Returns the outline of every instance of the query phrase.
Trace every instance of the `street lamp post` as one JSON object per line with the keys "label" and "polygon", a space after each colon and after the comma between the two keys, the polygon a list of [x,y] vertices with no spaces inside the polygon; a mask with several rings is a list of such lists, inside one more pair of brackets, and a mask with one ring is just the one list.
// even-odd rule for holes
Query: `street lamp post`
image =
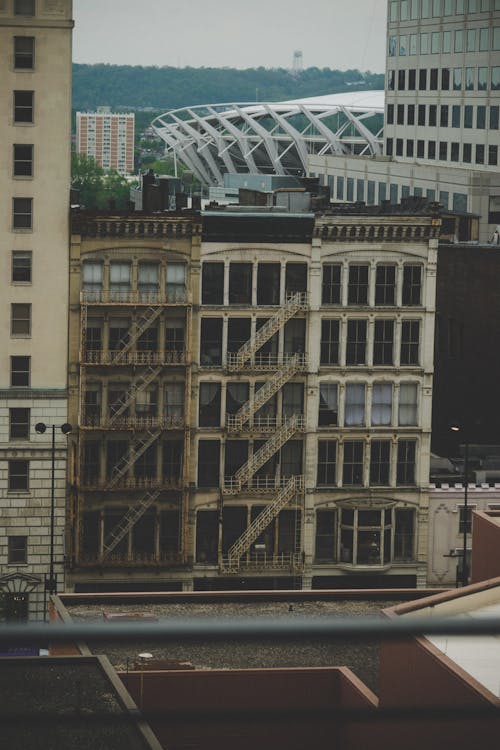
{"label": "street lamp post", "polygon": [[[55,443],[56,425],[50,425],[52,433],[51,450],[51,495],[50,518],[50,537],[49,568],[49,576],[45,583],[45,589],[50,594],[55,594],[57,591],[57,581],[54,569],[54,547],[55,525],[55,449],[56,445]],[[44,423],[40,422],[35,425],[35,431],[39,434],[44,434],[49,426]],[[59,427],[63,434],[68,435],[72,430],[72,425],[65,423]]]}
{"label": "street lamp post", "polygon": [[[464,449],[464,507],[463,530],[463,543],[461,581],[463,586],[468,585],[467,545],[468,506],[468,468],[469,446],[467,434],[465,432]],[[458,433],[464,429],[460,424],[454,424],[449,427],[453,432]]]}

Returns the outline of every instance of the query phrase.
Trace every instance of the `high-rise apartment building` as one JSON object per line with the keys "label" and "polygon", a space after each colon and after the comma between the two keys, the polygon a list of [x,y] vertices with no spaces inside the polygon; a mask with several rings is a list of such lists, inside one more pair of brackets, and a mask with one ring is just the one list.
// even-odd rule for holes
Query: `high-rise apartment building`
{"label": "high-rise apartment building", "polygon": [[88,113],[76,112],[76,148],[78,153],[94,158],[98,165],[107,170],[114,170],[122,175],[131,174],[134,170],[134,149],[135,115],[123,113],[112,113],[108,107],[100,107],[96,113]]}
{"label": "high-rise apartment building", "polygon": [[[59,429],[67,420],[67,323],[68,301],[68,213],[70,178],[72,0],[0,0],[0,258],[1,342],[0,375],[0,587],[9,616],[43,618],[46,592],[63,585],[63,570],[67,439]],[[36,423],[46,424],[45,435],[35,432]],[[54,424],[55,445],[52,453],[51,432]]]}

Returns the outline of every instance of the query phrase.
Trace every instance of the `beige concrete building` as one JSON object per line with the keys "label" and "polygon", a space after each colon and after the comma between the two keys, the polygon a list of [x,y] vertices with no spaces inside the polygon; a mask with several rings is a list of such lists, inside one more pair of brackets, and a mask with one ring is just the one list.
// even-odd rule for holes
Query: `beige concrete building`
{"label": "beige concrete building", "polygon": [[[70,0],[1,0],[0,5],[0,177],[2,200],[0,211],[0,282],[2,355],[0,363],[0,591],[5,594],[10,616],[44,617],[44,581],[51,573],[51,558],[58,588],[63,586],[63,542],[66,459],[66,439],[58,429],[67,419],[68,210],[70,175],[70,145],[72,4]],[[51,532],[51,425],[57,425],[55,453],[55,498],[53,536]],[[35,423],[44,422],[49,426],[45,435],[35,434]]]}
{"label": "beige concrete building", "polygon": [[138,589],[403,586],[424,585],[426,577],[428,493],[436,257],[440,219],[430,212],[386,207],[316,215],[278,210],[215,210],[199,216],[74,217],[71,257],[70,414],[80,427],[72,438],[78,460],[71,503],[68,587],[81,591]]}

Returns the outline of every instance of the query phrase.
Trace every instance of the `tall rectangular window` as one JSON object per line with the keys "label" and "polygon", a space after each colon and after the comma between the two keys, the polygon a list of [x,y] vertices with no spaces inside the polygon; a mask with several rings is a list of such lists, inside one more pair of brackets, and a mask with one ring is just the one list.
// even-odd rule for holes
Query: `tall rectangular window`
{"label": "tall rectangular window", "polygon": [[388,485],[390,478],[390,460],[391,444],[389,440],[372,440],[370,447],[370,485]]}
{"label": "tall rectangular window", "polygon": [[321,323],[320,364],[335,365],[339,363],[339,350],[340,320],[322,319]]}
{"label": "tall rectangular window", "polygon": [[200,440],[198,444],[198,487],[217,488],[220,484],[220,440]]}
{"label": "tall rectangular window", "polygon": [[202,304],[211,305],[222,305],[224,293],[224,263],[207,262],[202,264]]}
{"label": "tall rectangular window", "polygon": [[346,385],[345,400],[345,417],[344,421],[346,426],[365,426],[365,384],[359,383],[349,383]]}
{"label": "tall rectangular window", "polygon": [[374,328],[373,365],[377,366],[384,365],[393,365],[394,322],[391,320],[376,320]]}
{"label": "tall rectangular window", "polygon": [[31,334],[31,304],[17,303],[13,303],[11,306],[11,337],[29,337]]}
{"label": "tall rectangular window", "polygon": [[401,440],[398,442],[397,461],[397,485],[415,485],[415,479],[416,445],[416,440]]}
{"label": "tall rectangular window", "polygon": [[28,561],[28,555],[27,551],[28,547],[27,543],[28,537],[26,536],[17,536],[8,536],[8,559],[7,561],[9,565],[15,565],[26,564]]}
{"label": "tall rectangular window", "polygon": [[417,365],[419,361],[420,325],[420,321],[403,321],[401,329],[401,346],[400,361],[401,365]]}
{"label": "tall rectangular window", "polygon": [[462,88],[462,68],[454,68],[453,71],[453,90],[456,91],[460,91]]}
{"label": "tall rectangular window", "polygon": [[342,474],[344,486],[361,486],[363,482],[364,444],[362,441],[345,441],[343,445],[343,470]]}
{"label": "tall rectangular window", "polygon": [[34,68],[35,52],[35,38],[27,36],[16,36],[14,39],[14,68],[17,70],[31,70]]}
{"label": "tall rectangular window", "polygon": [[33,226],[33,198],[12,198],[12,228],[15,230],[30,230]]}
{"label": "tall rectangular window", "polygon": [[322,304],[339,304],[341,301],[341,264],[323,264],[322,273]]}
{"label": "tall rectangular window", "polygon": [[401,383],[399,394],[399,426],[414,426],[418,425],[417,416],[418,385],[414,383]]}
{"label": "tall rectangular window", "polygon": [[19,16],[35,16],[35,0],[14,0],[14,15]]}
{"label": "tall rectangular window", "polygon": [[25,460],[8,460],[8,491],[29,491],[29,461]]}
{"label": "tall rectangular window", "polygon": [[[334,562],[337,558],[336,549],[336,510],[317,510],[316,515],[315,558],[316,561]],[[392,5],[397,5],[397,3],[392,3]]]}
{"label": "tall rectangular window", "polygon": [[30,408],[11,408],[9,411],[9,439],[14,440],[29,440],[30,434]]}
{"label": "tall rectangular window", "polygon": [[31,283],[32,279],[32,251],[12,251],[12,282],[19,283]]}
{"label": "tall rectangular window", "polygon": [[118,300],[127,298],[130,293],[131,287],[131,267],[130,263],[122,262],[110,262],[110,292],[114,299]]}
{"label": "tall rectangular window", "polygon": [[377,305],[394,305],[395,302],[396,265],[377,265],[376,274],[375,303]]}
{"label": "tall rectangular window", "polygon": [[10,362],[10,383],[12,387],[29,387],[30,383],[30,356],[12,356]]}
{"label": "tall rectangular window", "polygon": [[33,177],[33,145],[23,144],[14,144],[13,149],[13,175],[16,177]]}
{"label": "tall rectangular window", "polygon": [[372,389],[372,401],[371,422],[372,426],[390,426],[392,422],[392,410],[393,388],[392,383],[374,383]]}
{"label": "tall rectangular window", "polygon": [[452,105],[452,127],[455,128],[460,128],[461,118],[461,109],[460,105]]}
{"label": "tall rectangular window", "polygon": [[402,303],[406,306],[419,306],[421,303],[422,277],[422,267],[419,265],[404,265],[403,282]]}
{"label": "tall rectangular window", "polygon": [[319,402],[318,426],[322,427],[329,426],[336,426],[338,423],[338,388],[337,384],[327,383],[320,383]]}
{"label": "tall rectangular window", "polygon": [[220,366],[222,363],[222,336],[223,322],[221,318],[202,318],[201,323],[200,350],[200,366]]}
{"label": "tall rectangular window", "polygon": [[251,263],[230,263],[229,276],[229,304],[251,304],[252,298],[252,270],[253,268]]}
{"label": "tall rectangular window", "polygon": [[168,301],[181,303],[185,301],[186,297],[186,263],[168,263],[166,270],[166,295]]}
{"label": "tall rectangular window", "polygon": [[364,365],[366,362],[367,320],[355,320],[348,320],[347,331],[346,365]]}
{"label": "tall rectangular window", "polygon": [[85,261],[82,266],[82,282],[83,290],[86,294],[91,295],[94,299],[98,299],[103,287],[103,265],[101,262]]}
{"label": "tall rectangular window", "polygon": [[216,427],[220,426],[221,394],[221,384],[213,382],[201,382],[199,386],[199,427]]}
{"label": "tall rectangular window", "polygon": [[138,265],[138,271],[137,288],[140,299],[146,300],[149,298],[155,299],[150,295],[157,295],[159,291],[159,265],[156,263],[148,263],[140,262]]}
{"label": "tall rectangular window", "polygon": [[257,273],[257,305],[279,305],[280,301],[280,285],[281,265],[278,263],[259,263]]}
{"label": "tall rectangular window", "polygon": [[317,468],[317,486],[335,486],[336,482],[336,464],[337,444],[337,440],[318,440]]}
{"label": "tall rectangular window", "polygon": [[368,302],[368,289],[369,267],[366,265],[356,265],[350,264],[349,269],[348,294],[348,304],[359,305],[366,305]]}
{"label": "tall rectangular window", "polygon": [[32,124],[34,121],[34,91],[22,90],[13,91],[13,113],[14,123],[18,124],[25,123]]}

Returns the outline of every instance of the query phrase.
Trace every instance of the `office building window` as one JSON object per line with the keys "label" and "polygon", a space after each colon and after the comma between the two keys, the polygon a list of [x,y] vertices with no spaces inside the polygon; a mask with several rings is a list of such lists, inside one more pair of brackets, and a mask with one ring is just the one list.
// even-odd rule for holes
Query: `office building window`
{"label": "office building window", "polygon": [[32,255],[31,251],[12,251],[12,282],[17,283],[31,283],[32,279]]}
{"label": "office building window", "polygon": [[11,408],[9,411],[9,438],[12,440],[29,440],[30,434],[30,408]]}
{"label": "office building window", "polygon": [[465,89],[469,91],[474,90],[475,76],[475,68],[471,67],[467,67],[465,70]]}
{"label": "office building window", "polygon": [[33,145],[21,144],[14,144],[13,149],[13,174],[17,177],[33,177]]}
{"label": "office building window", "polygon": [[366,305],[368,301],[368,287],[369,267],[366,265],[356,265],[350,264],[349,269],[348,294],[348,304],[357,305]]}
{"label": "office building window", "polygon": [[401,138],[397,138],[396,141],[396,155],[399,156],[403,156],[403,139]]}
{"label": "office building window", "polygon": [[12,218],[12,227],[16,230],[28,230],[32,229],[33,223],[33,198],[12,198],[12,209],[13,213]]}
{"label": "office building window", "polygon": [[403,275],[402,304],[406,306],[415,306],[421,304],[422,278],[422,266],[418,265],[412,265],[408,264],[404,266]]}
{"label": "office building window", "polygon": [[440,126],[443,127],[448,127],[449,112],[449,108],[448,105],[441,105],[440,110]]}
{"label": "office building window", "polygon": [[476,31],[475,27],[474,29],[468,29],[466,33],[466,52],[472,52],[476,51],[476,37],[477,39]]}
{"label": "office building window", "polygon": [[10,362],[10,369],[11,373],[10,380],[11,387],[29,387],[30,383],[30,356],[12,356]]}
{"label": "office building window", "polygon": [[491,90],[500,90],[500,66],[493,66],[491,69]]}
{"label": "office building window", "polygon": [[398,442],[397,461],[397,485],[415,485],[416,440],[401,440]]}
{"label": "office building window", "polygon": [[35,0],[14,0],[14,15],[19,16],[35,16]]}
{"label": "office building window", "polygon": [[224,263],[214,262],[208,262],[202,264],[202,304],[211,305],[222,305],[224,293]]}
{"label": "office building window", "polygon": [[426,122],[426,109],[425,105],[418,105],[418,125],[421,126],[425,126]]}
{"label": "office building window", "polygon": [[230,263],[229,272],[229,304],[251,304],[252,298],[252,275],[253,267],[251,263]]}
{"label": "office building window", "polygon": [[[408,47],[407,46],[407,36],[405,35],[400,35],[399,40],[399,55],[402,56],[406,56]],[[403,86],[399,88],[402,90],[404,89],[404,82]]]}
{"label": "office building window", "polygon": [[344,196],[344,178],[340,176],[337,179],[336,192],[336,196],[338,200],[343,200]]}
{"label": "office building window", "polygon": [[410,125],[414,125],[415,121],[415,105],[410,103],[407,107],[407,124]]}
{"label": "office building window", "polygon": [[408,90],[413,91],[417,90],[416,89],[416,69],[409,69],[408,74]]}
{"label": "office building window", "polygon": [[444,161],[448,160],[447,159],[448,146],[447,142],[440,141],[439,144],[439,160]]}
{"label": "office building window", "polygon": [[463,52],[464,36],[464,32],[460,29],[455,31],[455,39],[454,50],[456,53],[459,52]]}
{"label": "office building window", "polygon": [[372,389],[372,401],[371,422],[372,426],[390,426],[392,422],[392,410],[393,388],[392,384],[388,383],[374,383]]}
{"label": "office building window", "polygon": [[35,41],[34,37],[24,36],[16,36],[14,39],[14,68],[17,70],[30,70],[34,69]]}
{"label": "office building window", "polygon": [[401,365],[418,365],[419,361],[420,326],[420,321],[403,321],[401,329],[401,342],[400,361]]}
{"label": "office building window", "polygon": [[387,73],[387,90],[392,91],[394,91],[395,85],[395,71],[393,70],[388,70]]}
{"label": "office building window", "polygon": [[7,561],[9,565],[20,565],[28,563],[27,544],[28,536],[16,536],[8,536],[8,559]]}
{"label": "office building window", "polygon": [[432,0],[432,16],[435,17],[439,17],[441,14],[441,0]]}
{"label": "office building window", "polygon": [[476,164],[484,164],[485,154],[485,148],[483,144],[476,144],[476,160],[475,158]]}
{"label": "office building window", "polygon": [[492,49],[493,51],[497,51],[500,50],[500,26],[496,26],[493,28]]}
{"label": "office building window", "polygon": [[341,264],[323,264],[322,273],[322,304],[339,304],[341,300]]}
{"label": "office building window", "polygon": [[400,91],[404,91],[405,89],[406,76],[406,72],[403,68],[402,70],[398,70],[398,90]]}
{"label": "office building window", "polygon": [[436,155],[436,142],[434,141],[429,141],[428,144],[428,159],[430,159],[434,160]]}
{"label": "office building window", "polygon": [[459,160],[459,148],[460,144],[457,142],[452,142],[451,145],[451,161],[456,162],[460,161]]}
{"label": "office building window", "polygon": [[338,388],[337,384],[327,383],[320,383],[319,402],[318,426],[322,427],[329,426],[336,426],[338,423]]}
{"label": "office building window", "polygon": [[323,319],[321,322],[321,328],[320,359],[321,364],[334,365],[339,364],[339,336],[340,324],[339,320]]}
{"label": "office building window", "polygon": [[29,491],[29,461],[25,460],[8,460],[8,491]]}
{"label": "office building window", "polygon": [[453,71],[453,90],[456,91],[460,91],[462,88],[462,68],[454,68]]}
{"label": "office building window", "polygon": [[347,180],[347,189],[346,187],[347,194],[346,198],[348,202],[353,202],[354,200],[354,179],[348,177]]}
{"label": "office building window", "polygon": [[440,52],[441,33],[439,32],[432,32],[431,35],[431,53],[434,54],[439,54]]}
{"label": "office building window", "polygon": [[217,440],[200,440],[198,444],[198,487],[213,487],[215,488],[220,486],[220,442]]}
{"label": "office building window", "polygon": [[14,123],[18,124],[25,123],[32,124],[34,121],[34,92],[32,91],[19,90],[13,92],[14,100]]}
{"label": "office building window", "polygon": [[417,34],[414,33],[409,35],[409,55],[413,56],[417,54]]}
{"label": "office building window", "polygon": [[31,304],[13,303],[11,306],[11,337],[29,337],[31,334]]}
{"label": "office building window", "polygon": [[451,31],[444,31],[443,34],[443,38],[442,49],[443,53],[449,54],[451,51],[451,43],[452,35]]}
{"label": "office building window", "polygon": [[278,263],[259,263],[257,270],[257,305],[278,305],[280,301],[280,283],[281,265]]}
{"label": "office building window", "polygon": [[499,130],[499,106],[495,105],[490,107],[490,121],[489,126],[491,130]]}
{"label": "office building window", "polygon": [[398,203],[398,185],[393,183],[391,183],[389,187],[389,195],[390,203],[394,205]]}
{"label": "office building window", "polygon": [[[249,399],[249,384],[245,382],[228,382],[226,389],[226,414],[235,415],[239,410]],[[254,419],[255,422],[260,421],[262,418],[270,416],[275,417],[274,403],[271,407],[269,401],[266,405],[267,409],[267,414],[262,413],[262,409],[257,412]],[[262,385],[261,383],[256,385],[256,392]],[[220,400],[217,413],[217,415],[220,411]]]}
{"label": "office building window", "polygon": [[439,202],[444,209],[447,210],[449,206],[449,192],[447,191],[440,191],[439,194]]}
{"label": "office building window", "polygon": [[461,109],[460,105],[453,105],[452,108],[452,127],[455,128],[460,128],[461,116]]}
{"label": "office building window", "polygon": [[420,51],[421,55],[428,54],[429,52],[429,37],[428,33],[421,33],[420,36]]}
{"label": "office building window", "polygon": [[378,366],[385,366],[394,364],[393,363],[394,320],[376,320],[374,328],[373,365]]}
{"label": "office building window", "polygon": [[488,67],[478,67],[478,90],[487,90],[488,80]]}
{"label": "office building window", "polygon": [[430,105],[429,108],[429,126],[431,127],[435,127],[437,123],[437,105]]}
{"label": "office building window", "polygon": [[393,139],[391,138],[387,138],[386,140],[385,155],[388,156],[393,156]]}
{"label": "office building window", "polygon": [[394,57],[396,56],[397,48],[397,38],[394,36],[389,36],[388,43],[388,56],[390,57]]}
{"label": "office building window", "polygon": [[[315,555],[315,561],[335,562],[337,558],[336,543],[336,521],[337,515],[335,510],[317,510],[316,515]],[[392,5],[398,5],[395,1]]]}
{"label": "office building window", "polygon": [[366,348],[367,320],[348,320],[347,330],[346,365],[364,365],[366,362]]}
{"label": "office building window", "polygon": [[419,90],[422,91],[426,90],[427,86],[427,70],[425,69],[420,69],[419,72]]}
{"label": "office building window", "polygon": [[110,290],[113,300],[118,301],[127,299],[130,293],[131,287],[131,264],[126,262],[110,262]]}
{"label": "office building window", "polygon": [[486,125],[486,106],[482,105],[478,105],[476,109],[476,125],[477,129],[485,129]]}
{"label": "office building window", "polygon": [[407,140],[406,143],[406,156],[410,158],[412,158],[414,154],[414,141],[412,140]]}
{"label": "office building window", "polygon": [[368,180],[367,183],[367,201],[368,205],[373,205],[375,202],[375,182],[372,180]]}
{"label": "office building window", "polygon": [[200,366],[220,366],[222,363],[222,336],[223,322],[221,318],[202,318],[201,323],[200,356]]}
{"label": "office building window", "polygon": [[417,158],[424,158],[425,156],[425,141],[421,140],[417,140]]}
{"label": "office building window", "polygon": [[199,427],[216,427],[220,426],[221,396],[221,384],[212,382],[201,382],[199,386]]}
{"label": "office building window", "polygon": [[372,440],[370,447],[370,485],[388,485],[390,477],[390,463],[391,443],[387,440]]}
{"label": "office building window", "polygon": [[318,440],[317,477],[317,486],[335,486],[336,482],[336,466],[337,444],[337,440]]}
{"label": "office building window", "polygon": [[438,68],[434,68],[430,70],[430,90],[438,90]]}
{"label": "office building window", "polygon": [[398,417],[400,426],[414,426],[418,424],[417,419],[417,411],[418,385],[415,383],[401,383],[399,391],[399,415]]}
{"label": "office building window", "polygon": [[359,486],[363,485],[364,445],[362,441],[345,441],[343,445],[343,467],[342,480],[344,486]]}
{"label": "office building window", "polygon": [[378,264],[376,271],[375,304],[378,305],[389,305],[391,306],[395,304],[396,267],[395,265],[384,265]]}
{"label": "office building window", "polygon": [[379,181],[378,185],[379,203],[380,203],[385,200],[386,200],[387,187],[385,183]]}
{"label": "office building window", "polygon": [[344,422],[346,426],[365,426],[365,385],[358,383],[349,383],[346,385],[345,398],[345,409]]}
{"label": "office building window", "polygon": [[471,163],[472,159],[472,145],[468,143],[464,143],[463,146],[463,161],[466,163]]}
{"label": "office building window", "polygon": [[488,164],[492,166],[494,166],[498,165],[498,147],[495,145],[490,145],[488,148]]}

